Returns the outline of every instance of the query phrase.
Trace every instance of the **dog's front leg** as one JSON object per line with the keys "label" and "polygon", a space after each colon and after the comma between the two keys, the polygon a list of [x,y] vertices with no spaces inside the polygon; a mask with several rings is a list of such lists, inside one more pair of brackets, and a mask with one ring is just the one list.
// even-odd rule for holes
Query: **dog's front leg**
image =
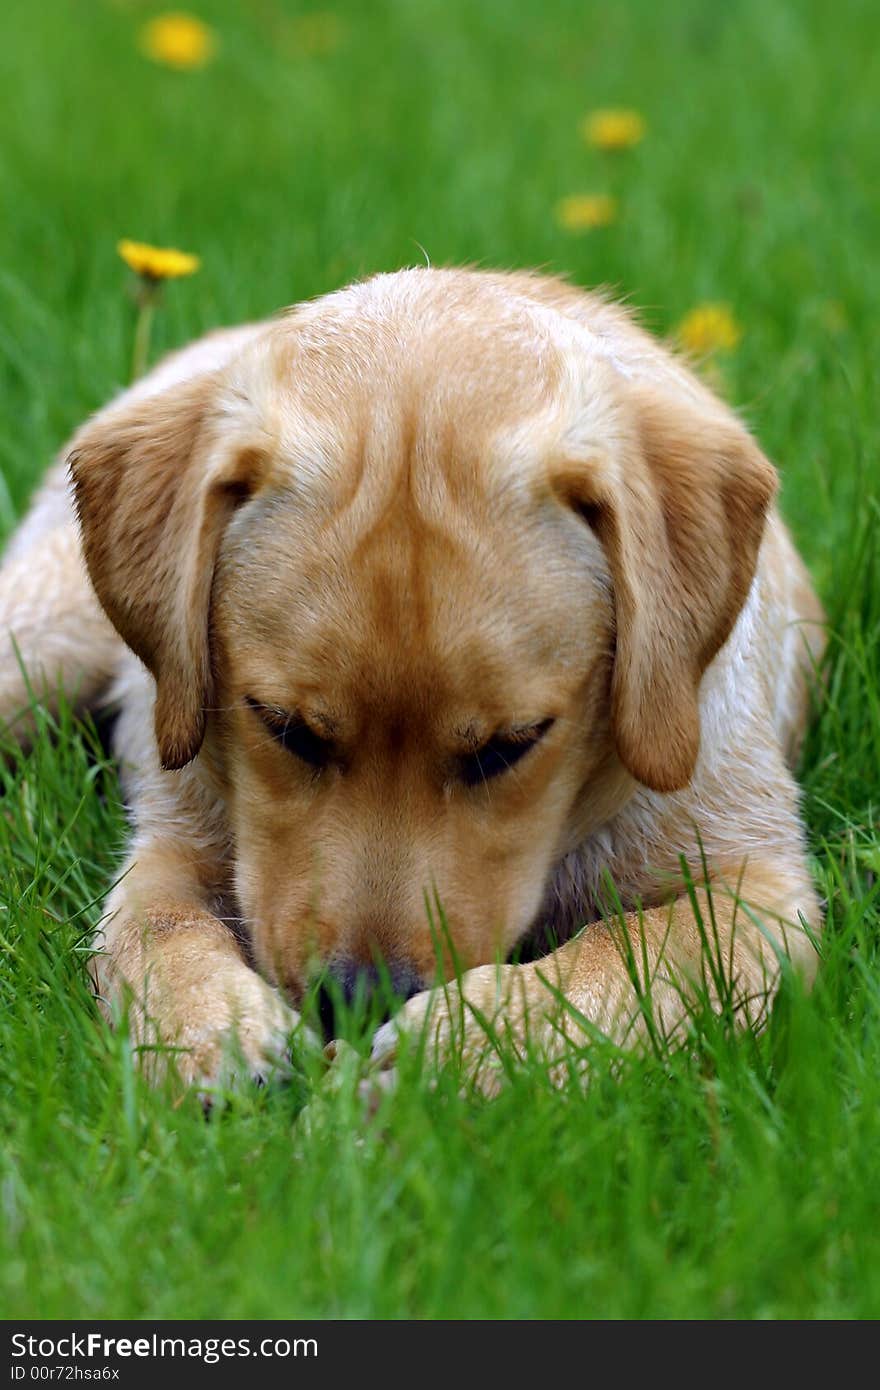
{"label": "dog's front leg", "polygon": [[735,874],[713,874],[709,886],[692,887],[671,903],[592,924],[571,941],[542,960],[525,965],[485,965],[464,973],[460,981],[414,996],[397,1017],[377,1031],[373,1046],[373,1060],[386,1068],[394,1062],[401,1034],[423,1037],[430,1060],[441,1063],[456,1055],[481,1090],[492,1095],[504,1080],[503,1058],[533,1054],[547,1064],[555,1081],[562,1082],[572,1069],[588,1068],[587,1044],[598,1032],[619,1045],[642,1044],[654,1029],[655,1037],[675,1037],[702,999],[730,1010],[739,1025],[763,1023],[779,980],[783,957],[809,979],[817,959],[811,937],[822,917],[806,871],[769,863],[740,866]]}
{"label": "dog's front leg", "polygon": [[208,897],[191,861],[173,843],[154,842],[148,850],[140,850],[110,898],[108,915],[91,967],[99,995],[112,1018],[127,1012],[143,1072],[153,1081],[164,1075],[171,1059],[182,1081],[209,1089],[228,1082],[243,1074],[259,1081],[284,1065],[292,1031],[299,1025],[298,1017],[274,989],[247,965],[233,930],[209,909]]}

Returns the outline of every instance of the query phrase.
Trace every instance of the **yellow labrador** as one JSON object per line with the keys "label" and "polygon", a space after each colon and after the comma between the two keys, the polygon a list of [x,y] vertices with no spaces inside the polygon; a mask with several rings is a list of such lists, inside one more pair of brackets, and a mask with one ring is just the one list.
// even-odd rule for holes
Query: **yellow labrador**
{"label": "yellow labrador", "polygon": [[[538,275],[420,268],[376,277],[258,324],[210,336],[172,357],[84,425],[67,453],[78,527],[60,464],[9,548],[0,577],[0,716],[9,724],[27,701],[9,633],[49,699],[60,678],[85,706],[110,697],[120,709],[115,738],[134,821],[128,871],[112,895],[96,975],[106,1001],[131,988],[137,1028],[177,1047],[184,1077],[207,1084],[218,1075],[233,1031],[254,1075],[281,1053],[315,969],[328,969],[347,998],[385,972],[406,1006],[375,1038],[375,1057],[390,1062],[400,1030],[428,1023],[440,1054],[453,1038],[477,1059],[487,1019],[558,1063],[583,1018],[613,1036],[626,1036],[637,1011],[633,984],[602,906],[609,874],[650,973],[657,1018],[674,1029],[700,970],[701,937],[680,860],[690,863],[699,911],[714,917],[744,1018],[765,1010],[785,954],[809,977],[821,915],[807,865],[791,762],[805,718],[808,668],[822,653],[821,607],[773,503],[778,478],[743,425],[678,359],[606,299]],[[500,964],[534,928],[550,929],[562,945],[535,964]],[[429,920],[425,895],[442,903],[445,931]],[[429,993],[440,969],[461,985]]]}

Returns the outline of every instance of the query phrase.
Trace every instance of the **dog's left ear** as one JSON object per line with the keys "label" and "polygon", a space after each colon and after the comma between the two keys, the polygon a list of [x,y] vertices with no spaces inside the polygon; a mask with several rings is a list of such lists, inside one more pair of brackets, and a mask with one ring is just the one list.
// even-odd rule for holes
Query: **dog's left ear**
{"label": "dog's left ear", "polygon": [[632,391],[636,410],[636,437],[622,458],[566,467],[557,486],[594,529],[606,552],[614,589],[616,644],[612,682],[612,720],[617,750],[624,765],[642,784],[664,793],[684,788],[693,774],[700,746],[699,685],[704,671],[730,634],[752,584],[767,511],[777,488],[777,474],[743,426],[719,404],[672,398],[662,391],[641,387]]}
{"label": "dog's left ear", "polygon": [[76,435],[68,460],[88,571],[99,600],[117,631],[153,674],[157,689],[154,721],[159,757],[164,768],[180,768],[194,757],[201,746],[211,691],[208,613],[216,557],[222,534],[236,507],[253,494],[263,475],[265,460],[257,449],[232,446],[228,419],[218,404],[218,383],[210,373],[102,411]]}

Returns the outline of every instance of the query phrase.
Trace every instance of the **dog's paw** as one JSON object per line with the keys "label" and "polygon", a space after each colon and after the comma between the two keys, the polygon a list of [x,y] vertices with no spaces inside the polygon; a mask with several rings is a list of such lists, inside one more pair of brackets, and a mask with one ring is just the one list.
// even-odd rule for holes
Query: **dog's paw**
{"label": "dog's paw", "polygon": [[376,1030],[370,1055],[374,1066],[384,1069],[395,1065],[403,1037],[412,1045],[422,1047],[429,1064],[435,1067],[456,1063],[462,1075],[486,1095],[495,1095],[503,1084],[506,1062],[522,1053],[527,1041],[526,1023],[530,996],[538,982],[526,967],[506,965],[481,966],[464,973],[460,982],[451,982],[413,996],[395,1017]]}
{"label": "dog's paw", "polygon": [[224,1093],[251,1084],[260,1085],[283,1079],[291,1073],[291,1049],[302,1045],[319,1051],[320,1043],[306,1029],[299,1016],[271,986],[250,971],[247,976],[237,975],[234,990],[193,1001],[176,1029],[172,1046],[158,1049],[159,1065],[173,1063],[173,1070],[184,1087],[197,1089],[205,1104]]}

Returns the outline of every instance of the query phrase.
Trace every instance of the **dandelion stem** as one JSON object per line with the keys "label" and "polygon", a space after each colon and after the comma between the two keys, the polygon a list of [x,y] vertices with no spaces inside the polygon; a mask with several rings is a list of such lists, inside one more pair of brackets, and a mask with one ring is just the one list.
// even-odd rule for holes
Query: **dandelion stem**
{"label": "dandelion stem", "polygon": [[152,323],[159,289],[145,281],[138,297],[138,311],[135,329],[131,369],[131,382],[135,381],[143,375],[148,365]]}

